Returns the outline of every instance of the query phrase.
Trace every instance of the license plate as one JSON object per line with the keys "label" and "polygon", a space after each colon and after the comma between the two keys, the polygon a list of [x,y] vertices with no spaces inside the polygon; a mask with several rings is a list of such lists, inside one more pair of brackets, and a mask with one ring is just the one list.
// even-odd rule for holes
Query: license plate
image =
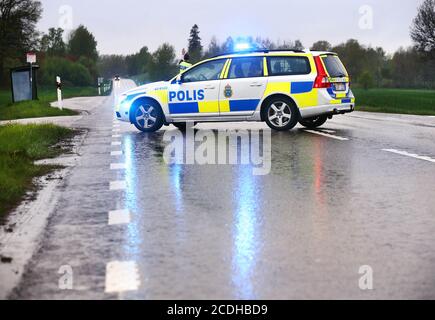
{"label": "license plate", "polygon": [[335,91],[346,91],[346,84],[344,83],[338,83],[334,84]]}

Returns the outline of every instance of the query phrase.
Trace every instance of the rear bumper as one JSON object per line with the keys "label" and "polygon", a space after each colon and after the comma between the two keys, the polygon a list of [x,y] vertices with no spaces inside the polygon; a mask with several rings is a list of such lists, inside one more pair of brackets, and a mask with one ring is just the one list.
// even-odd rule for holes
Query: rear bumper
{"label": "rear bumper", "polygon": [[350,113],[354,111],[355,109],[355,103],[345,103],[341,104],[333,104],[321,106],[305,108],[300,110],[301,117],[304,119],[313,117],[321,115],[336,115]]}

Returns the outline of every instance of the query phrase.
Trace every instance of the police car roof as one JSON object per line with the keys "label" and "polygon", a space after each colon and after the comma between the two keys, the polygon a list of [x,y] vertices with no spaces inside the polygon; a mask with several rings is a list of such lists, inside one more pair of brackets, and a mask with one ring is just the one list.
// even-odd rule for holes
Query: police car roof
{"label": "police car roof", "polygon": [[245,56],[249,57],[250,56],[255,56],[274,55],[305,54],[311,54],[314,56],[318,56],[322,55],[329,54],[335,55],[336,53],[325,51],[321,51],[299,50],[284,50],[280,49],[282,50],[263,50],[245,51],[229,53],[224,54],[216,56],[212,58],[229,58]]}

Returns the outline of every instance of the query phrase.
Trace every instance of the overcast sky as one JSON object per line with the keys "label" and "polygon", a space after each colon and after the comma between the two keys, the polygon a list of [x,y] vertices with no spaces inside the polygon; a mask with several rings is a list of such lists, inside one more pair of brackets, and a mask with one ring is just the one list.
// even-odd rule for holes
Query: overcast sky
{"label": "overcast sky", "polygon": [[[389,52],[393,52],[401,46],[407,46],[411,44],[409,29],[418,7],[424,0],[303,0],[212,0],[184,0],[180,1],[158,0],[147,1],[139,0],[41,0],[44,10],[43,17],[38,26],[40,31],[45,31],[50,27],[76,27],[83,23],[94,34],[98,42],[98,49],[101,54],[125,54],[137,52],[144,44],[154,51],[162,42],[171,42],[179,51],[186,46],[190,28],[195,22],[199,25],[203,42],[207,46],[213,34],[222,42],[230,35],[235,38],[248,35],[266,37],[276,41],[300,39],[307,48],[317,40],[327,40],[333,44],[337,44],[351,38],[356,38],[362,43],[374,46],[381,46]],[[70,7],[72,11],[72,22],[69,18]],[[373,15],[371,24],[371,11]]]}

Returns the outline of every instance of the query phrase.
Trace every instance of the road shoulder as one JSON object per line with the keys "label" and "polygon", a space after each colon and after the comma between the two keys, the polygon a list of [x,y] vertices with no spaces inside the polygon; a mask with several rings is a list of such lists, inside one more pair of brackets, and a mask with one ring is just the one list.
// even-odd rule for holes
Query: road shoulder
{"label": "road shoulder", "polygon": [[77,135],[72,141],[72,151],[57,158],[48,160],[39,161],[40,164],[54,164],[64,167],[44,177],[35,178],[35,184],[39,190],[35,195],[32,191],[27,194],[28,198],[16,209],[8,215],[7,224],[0,229],[0,256],[2,260],[0,264],[0,299],[7,299],[12,290],[18,285],[29,261],[40,246],[44,231],[50,217],[61,194],[58,190],[62,185],[64,180],[75,166],[79,164],[81,158],[80,154],[80,150],[86,137],[87,133]]}

